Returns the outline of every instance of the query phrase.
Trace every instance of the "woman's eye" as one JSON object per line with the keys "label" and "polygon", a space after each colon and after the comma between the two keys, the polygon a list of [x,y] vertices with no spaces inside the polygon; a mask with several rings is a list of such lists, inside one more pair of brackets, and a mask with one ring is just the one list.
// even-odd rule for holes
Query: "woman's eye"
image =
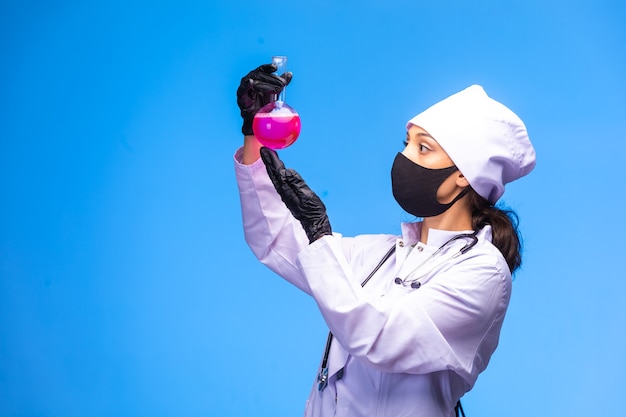
{"label": "woman's eye", "polygon": [[419,147],[419,151],[421,152],[425,152],[431,150],[428,147],[422,144],[420,144]]}

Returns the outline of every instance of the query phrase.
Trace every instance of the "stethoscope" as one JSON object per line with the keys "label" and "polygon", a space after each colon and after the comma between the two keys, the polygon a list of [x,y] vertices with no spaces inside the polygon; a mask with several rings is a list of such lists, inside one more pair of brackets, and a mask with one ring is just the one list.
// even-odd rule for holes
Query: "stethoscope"
{"label": "stethoscope", "polygon": [[433,265],[425,272],[416,277],[410,278],[412,279],[396,277],[394,281],[396,284],[417,289],[421,287],[421,280],[441,265],[467,252],[477,244],[478,240],[476,231],[473,232],[460,234],[453,237],[444,243],[434,252],[427,258],[413,269],[407,276],[411,276],[416,271],[432,263],[437,255],[445,249],[449,245],[457,240],[470,239],[459,251],[455,252],[452,256],[444,258],[437,263]]}
{"label": "stethoscope", "polygon": [[[429,271],[416,278],[410,280],[398,278],[395,278],[395,283],[405,286],[409,286],[414,289],[418,288],[422,285],[418,280],[423,278],[429,274],[436,268],[444,263],[465,253],[477,244],[478,240],[476,230],[472,233],[467,233],[456,235],[447,241],[437,249],[434,253],[412,270],[412,273],[421,267],[431,262],[435,257],[439,253],[448,245],[460,239],[472,239],[467,243],[457,252],[450,257],[445,258],[441,261],[429,269]],[[317,380],[318,382],[318,390],[322,391],[327,387],[329,375],[328,361],[333,334],[329,332]],[[361,284],[362,288],[369,281],[380,268],[392,255],[396,248],[394,244],[383,257],[378,264]],[[341,368],[336,374],[338,380],[342,379],[344,374],[344,368]]]}

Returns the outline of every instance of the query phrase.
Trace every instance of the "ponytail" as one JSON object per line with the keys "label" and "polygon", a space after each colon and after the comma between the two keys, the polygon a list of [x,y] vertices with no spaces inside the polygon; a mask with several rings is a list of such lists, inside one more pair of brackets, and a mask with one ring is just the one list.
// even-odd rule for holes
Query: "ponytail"
{"label": "ponytail", "polygon": [[498,208],[491,204],[484,198],[478,194],[471,188],[468,197],[468,201],[472,215],[472,224],[473,230],[480,230],[487,224],[491,225],[492,231],[492,242],[504,257],[512,274],[520,267],[522,260],[521,256],[522,248],[522,242],[518,227],[519,220],[517,214],[511,210]]}

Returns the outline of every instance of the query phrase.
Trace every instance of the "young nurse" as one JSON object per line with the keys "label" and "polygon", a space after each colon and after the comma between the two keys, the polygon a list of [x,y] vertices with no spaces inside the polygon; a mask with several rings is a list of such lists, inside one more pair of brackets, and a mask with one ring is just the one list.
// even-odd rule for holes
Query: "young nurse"
{"label": "young nurse", "polygon": [[291,81],[291,74],[275,75],[273,66],[263,65],[244,77],[237,93],[243,119],[244,146],[235,153],[235,170],[239,188],[246,241],[258,259],[273,271],[314,298],[331,334],[305,408],[305,416],[336,417],[453,417],[458,400],[471,389],[496,348],[511,293],[511,276],[521,264],[521,248],[515,213],[495,207],[507,184],[528,174],[535,166],[535,154],[523,122],[509,108],[489,97],[481,86],[473,85],[433,105],[407,122],[406,141],[390,167],[393,195],[401,207],[419,221],[401,224],[401,235],[369,234],[349,238],[333,232],[323,203],[294,170],[286,168],[275,152],[260,145],[251,131],[251,119],[260,107]]}

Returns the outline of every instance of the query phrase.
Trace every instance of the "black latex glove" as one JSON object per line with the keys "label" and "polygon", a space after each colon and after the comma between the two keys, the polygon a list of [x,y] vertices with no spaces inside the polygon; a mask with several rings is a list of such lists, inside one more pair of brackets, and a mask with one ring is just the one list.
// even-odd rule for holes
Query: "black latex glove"
{"label": "black latex glove", "polygon": [[323,236],[332,234],[331,226],[326,211],[326,207],[319,197],[312,191],[298,173],[292,169],[287,169],[278,156],[276,152],[266,147],[262,147],[260,150],[261,157],[266,167],[269,176],[281,198],[294,217],[302,224],[310,243],[318,239]]}
{"label": "black latex glove", "polygon": [[237,103],[240,109],[243,120],[242,133],[245,135],[253,135],[252,124],[255,115],[259,109],[271,102],[276,100],[277,95],[291,82],[292,76],[292,72],[287,72],[279,76],[273,74],[278,68],[273,64],[264,64],[252,71],[242,78],[237,91]]}

